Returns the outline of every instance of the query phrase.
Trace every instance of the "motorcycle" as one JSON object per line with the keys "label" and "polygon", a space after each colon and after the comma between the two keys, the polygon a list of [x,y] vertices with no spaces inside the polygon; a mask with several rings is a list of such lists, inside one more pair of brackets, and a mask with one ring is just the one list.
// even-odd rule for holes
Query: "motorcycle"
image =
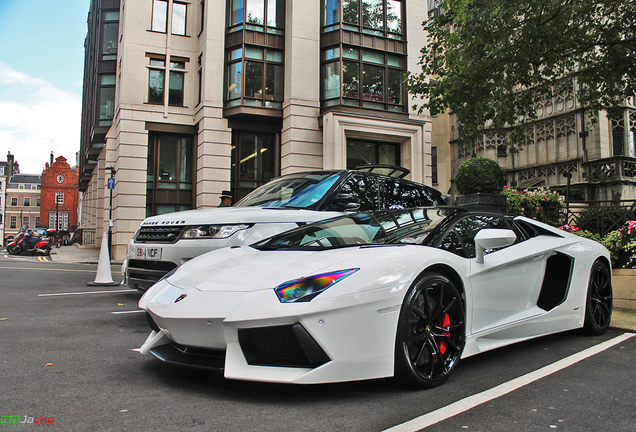
{"label": "motorcycle", "polygon": [[51,247],[51,237],[38,234],[36,231],[30,230],[22,231],[14,238],[14,240],[7,245],[7,253],[14,255],[28,254],[33,255],[50,255]]}

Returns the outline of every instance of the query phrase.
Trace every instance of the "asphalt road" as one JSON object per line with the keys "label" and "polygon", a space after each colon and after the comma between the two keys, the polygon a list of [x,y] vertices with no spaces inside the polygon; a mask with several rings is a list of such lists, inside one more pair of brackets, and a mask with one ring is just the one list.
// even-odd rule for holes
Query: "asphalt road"
{"label": "asphalt road", "polygon": [[[266,384],[226,380],[218,374],[171,366],[132,351],[143,343],[149,331],[144,315],[137,310],[138,293],[115,287],[87,287],[95,277],[96,265],[43,262],[34,257],[7,257],[0,250],[0,427],[9,430],[30,430],[39,421],[63,431],[166,431],[185,430],[220,431],[414,431],[426,427],[425,431],[636,431],[636,337],[613,329],[601,337],[591,337],[572,332],[546,337],[463,360],[449,381],[439,388],[422,391],[407,390],[388,380],[306,386]],[[18,416],[28,424],[7,425],[5,416]],[[118,279],[117,268],[113,266],[113,278]]]}

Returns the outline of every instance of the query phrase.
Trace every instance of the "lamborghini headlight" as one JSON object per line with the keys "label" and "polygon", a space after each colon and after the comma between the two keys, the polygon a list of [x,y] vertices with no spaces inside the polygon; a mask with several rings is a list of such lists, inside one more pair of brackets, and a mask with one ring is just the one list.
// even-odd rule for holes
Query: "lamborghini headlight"
{"label": "lamborghini headlight", "polygon": [[209,225],[193,226],[184,230],[181,237],[183,239],[218,239],[227,238],[239,231],[247,229],[251,226],[247,224],[237,224],[233,225]]}
{"label": "lamborghini headlight", "polygon": [[275,291],[281,303],[294,302],[306,302],[310,301],[316,296],[332,286],[336,283],[344,279],[359,270],[359,268],[338,271],[316,275],[288,281],[275,288]]}

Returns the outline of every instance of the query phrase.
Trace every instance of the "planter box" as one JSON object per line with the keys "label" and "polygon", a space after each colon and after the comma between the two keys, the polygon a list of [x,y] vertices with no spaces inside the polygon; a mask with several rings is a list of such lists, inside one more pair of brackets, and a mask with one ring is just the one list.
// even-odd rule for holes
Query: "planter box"
{"label": "planter box", "polygon": [[460,206],[467,207],[471,209],[493,211],[505,213],[507,209],[507,199],[504,194],[476,193],[478,194],[462,195],[457,196],[455,200],[455,205]]}
{"label": "planter box", "polygon": [[616,269],[612,271],[613,293],[613,305],[615,308],[624,309],[636,310],[636,269]]}

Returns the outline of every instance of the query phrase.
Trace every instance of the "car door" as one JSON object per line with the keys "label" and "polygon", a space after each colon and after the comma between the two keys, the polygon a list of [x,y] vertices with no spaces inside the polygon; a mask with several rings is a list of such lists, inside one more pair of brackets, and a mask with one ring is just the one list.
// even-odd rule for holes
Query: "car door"
{"label": "car door", "polygon": [[[440,246],[471,261],[469,279],[472,310],[469,335],[487,331],[508,323],[542,313],[536,306],[536,300],[539,294],[543,277],[544,261],[548,254],[545,250],[547,243],[538,238],[526,239],[523,233],[517,229],[510,219],[495,215],[476,215],[472,214],[458,221],[447,233]],[[483,264],[476,263],[474,237],[482,228],[491,228],[512,229],[517,235],[517,241],[513,245],[497,250],[488,251]]]}

